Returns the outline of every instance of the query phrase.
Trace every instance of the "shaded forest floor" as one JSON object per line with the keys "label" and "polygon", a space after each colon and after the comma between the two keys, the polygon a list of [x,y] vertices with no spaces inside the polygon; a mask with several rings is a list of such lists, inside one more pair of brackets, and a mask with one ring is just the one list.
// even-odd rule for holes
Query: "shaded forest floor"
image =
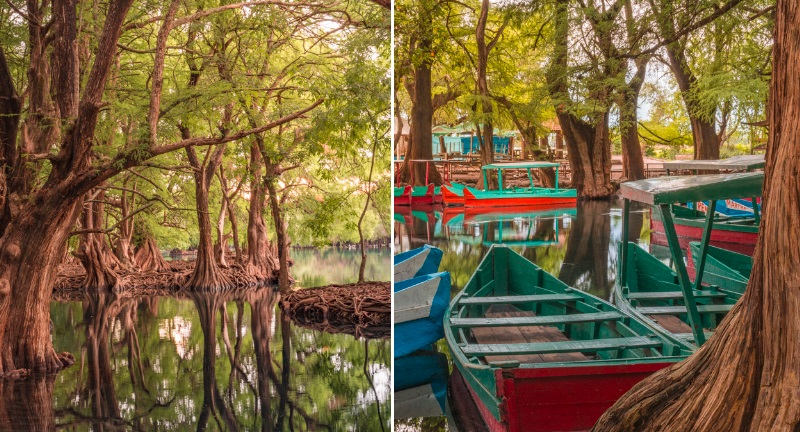
{"label": "shaded forest floor", "polygon": [[371,338],[384,338],[390,336],[391,320],[391,291],[389,282],[376,282],[372,281],[358,284],[332,285],[321,287],[296,290],[284,296],[279,303],[280,308],[290,316],[294,322],[301,326],[331,333],[346,333]]}

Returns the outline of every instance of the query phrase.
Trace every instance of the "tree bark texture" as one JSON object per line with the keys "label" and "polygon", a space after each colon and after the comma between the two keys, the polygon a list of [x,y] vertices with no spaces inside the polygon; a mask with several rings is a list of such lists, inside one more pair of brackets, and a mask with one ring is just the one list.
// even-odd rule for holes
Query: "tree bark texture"
{"label": "tree bark texture", "polygon": [[[569,0],[557,0],[555,31],[555,45],[552,62],[547,75],[549,91],[556,105],[556,112],[566,143],[572,176],[572,187],[576,189],[581,199],[605,199],[614,194],[610,179],[611,158],[608,121],[609,117],[608,109],[596,111],[593,115],[591,123],[587,122],[568,111],[568,106],[571,102],[567,85],[569,20]],[[610,96],[607,89],[600,89],[594,96],[601,103]]]}
{"label": "tree bark texture", "polygon": [[279,264],[276,258],[272,253],[272,248],[269,241],[265,220],[266,194],[266,186],[263,179],[263,160],[258,145],[254,143],[251,149],[250,175],[251,183],[250,209],[247,230],[247,255],[245,265],[245,269],[248,274],[256,275],[265,279],[274,280],[279,270]]}
{"label": "tree bark texture", "polygon": [[[433,160],[432,132],[434,108],[433,104],[431,71],[433,60],[432,43],[431,37],[422,37],[412,51],[417,52],[422,60],[413,66],[413,85],[407,86],[410,91],[411,99],[410,140],[408,149],[403,163],[396,174],[398,183],[405,183],[414,186],[425,185],[426,173],[426,165],[422,163],[414,163],[410,160]],[[423,25],[429,28],[432,24],[432,15],[427,2],[419,1],[418,6],[420,13],[419,18]],[[440,186],[443,182],[442,178],[435,166],[431,165],[428,174],[428,182]]]}
{"label": "tree bark texture", "polygon": [[212,238],[212,229],[209,210],[209,189],[215,172],[221,163],[224,152],[224,144],[213,149],[209,148],[207,152],[212,152],[207,161],[200,161],[194,148],[189,147],[186,150],[189,161],[194,171],[195,189],[195,204],[198,221],[199,239],[194,271],[188,280],[186,286],[192,289],[221,289],[230,288],[234,283],[221,271],[215,256]]}
{"label": "tree bark texture", "polygon": [[646,430],[737,431],[796,431],[800,426],[800,376],[797,372],[800,368],[800,320],[800,249],[800,186],[796,174],[800,166],[800,146],[796,132],[800,127],[800,33],[800,4],[791,0],[778,0],[776,8],[775,41],[773,52],[773,69],[768,115],[770,128],[765,175],[763,216],[749,284],[744,295],[704,346],[687,360],[654,374],[634,387],[600,418],[595,427],[595,431]]}
{"label": "tree bark texture", "polygon": [[136,265],[142,272],[160,272],[169,271],[170,269],[169,265],[163,257],[154,237],[151,235],[147,235],[137,249],[134,257]]}

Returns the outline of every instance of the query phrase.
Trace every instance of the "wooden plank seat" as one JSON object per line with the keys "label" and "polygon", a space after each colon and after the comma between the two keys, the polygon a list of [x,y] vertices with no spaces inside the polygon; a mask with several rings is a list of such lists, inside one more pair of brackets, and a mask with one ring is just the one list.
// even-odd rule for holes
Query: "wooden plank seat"
{"label": "wooden plank seat", "polygon": [[591,352],[637,348],[654,348],[663,345],[659,339],[642,336],[631,337],[602,339],[594,340],[550,342],[503,344],[467,344],[461,347],[462,352],[467,356],[483,356],[496,355],[566,353]]}
{"label": "wooden plank seat", "polygon": [[462,298],[458,301],[460,305],[484,305],[507,304],[533,303],[554,302],[579,300],[583,297],[573,294],[544,294],[542,295],[526,295],[506,296]]}
{"label": "wooden plank seat", "polygon": [[[627,295],[628,298],[632,300],[662,300],[679,299],[683,298],[683,291],[670,291],[668,292],[632,292]],[[695,298],[725,298],[727,294],[717,291],[701,290],[703,291],[693,291]]]}
{"label": "wooden plank seat", "polygon": [[[637,307],[637,310],[643,314],[648,315],[678,315],[687,313],[687,310],[685,306],[660,306],[658,307]],[[698,305],[697,308],[699,313],[726,313],[730,311],[734,305],[728,304],[722,304],[718,305]]]}
{"label": "wooden plank seat", "polygon": [[544,316],[531,316],[491,318],[451,318],[450,323],[451,327],[462,328],[488,327],[536,326],[550,326],[564,324],[593,322],[616,321],[621,319],[625,316],[619,312],[599,312],[597,313],[582,313],[562,315]]}

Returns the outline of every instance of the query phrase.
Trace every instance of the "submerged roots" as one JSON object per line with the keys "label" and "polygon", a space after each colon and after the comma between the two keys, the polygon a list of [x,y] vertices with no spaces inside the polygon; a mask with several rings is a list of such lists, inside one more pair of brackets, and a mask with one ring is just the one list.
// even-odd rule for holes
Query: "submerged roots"
{"label": "submerged roots", "polygon": [[[285,296],[279,303],[281,309],[300,325],[330,332],[341,332],[368,337],[385,337],[391,322],[391,292],[389,282],[367,282],[359,284],[338,285],[296,290]],[[388,329],[381,332],[380,328]]]}

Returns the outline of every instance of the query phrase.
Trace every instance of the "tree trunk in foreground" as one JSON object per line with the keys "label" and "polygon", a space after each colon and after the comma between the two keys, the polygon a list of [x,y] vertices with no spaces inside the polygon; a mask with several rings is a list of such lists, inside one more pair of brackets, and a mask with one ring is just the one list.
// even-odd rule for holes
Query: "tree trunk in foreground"
{"label": "tree trunk in foreground", "polygon": [[25,212],[18,215],[0,239],[0,339],[0,375],[22,368],[44,371],[56,371],[73,362],[72,356],[68,353],[56,354],[50,338],[50,304],[53,286],[60,262],[65,254],[70,231],[80,210],[80,200],[77,196],[71,203],[62,201],[61,196],[53,196],[27,208]]}
{"label": "tree trunk in foreground", "polygon": [[764,211],[750,279],[746,293],[705,345],[687,360],[654,374],[637,385],[608,410],[595,426],[596,431],[690,430],[695,431],[797,431],[800,427],[800,354],[800,319],[800,250],[800,184],[795,173],[800,169],[800,143],[796,133],[800,126],[800,4],[792,0],[777,0],[775,38],[769,110],[770,128],[764,191]]}

